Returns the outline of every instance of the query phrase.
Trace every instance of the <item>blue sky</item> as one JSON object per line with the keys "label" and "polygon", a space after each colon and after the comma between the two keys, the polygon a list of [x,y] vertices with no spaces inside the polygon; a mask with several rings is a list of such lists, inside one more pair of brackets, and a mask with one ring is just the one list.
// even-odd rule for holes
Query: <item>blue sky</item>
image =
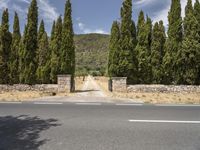
{"label": "blue sky", "polygon": [[[71,0],[73,9],[73,16],[74,32],[77,34],[93,33],[97,33],[108,34],[110,31],[111,26],[113,21],[120,18],[120,10],[123,0]],[[140,10],[142,10],[151,17],[154,22],[162,19],[167,27],[167,15],[171,4],[171,0],[133,0],[133,19],[137,22],[137,17]],[[63,15],[64,11],[64,5],[67,0],[38,0],[39,11],[40,13],[39,20],[44,19],[47,32],[50,33],[53,20],[55,20],[60,14]],[[0,0],[0,15],[2,15],[2,11],[6,8],[9,8],[10,16],[10,24],[12,29],[13,17],[14,11],[18,12],[20,19],[20,23],[23,30],[26,19],[28,7],[31,0]],[[182,8],[184,15],[184,8],[186,4],[187,0],[181,0]]]}

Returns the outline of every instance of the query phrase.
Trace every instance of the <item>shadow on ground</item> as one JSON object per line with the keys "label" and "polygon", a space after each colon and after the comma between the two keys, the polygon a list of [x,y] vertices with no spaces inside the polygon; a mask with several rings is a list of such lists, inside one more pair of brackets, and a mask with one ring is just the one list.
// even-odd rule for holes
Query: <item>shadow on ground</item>
{"label": "shadow on ground", "polygon": [[0,117],[0,150],[38,150],[40,146],[41,146],[46,143],[49,139],[45,139],[41,140],[40,138],[40,134],[41,132],[49,129],[52,127],[60,126],[62,124],[57,124],[58,120],[54,119],[46,119],[48,120],[41,119],[37,117],[31,117],[24,115],[15,117],[11,116],[8,116]]}
{"label": "shadow on ground", "polygon": [[77,90],[73,93],[83,93],[92,92],[96,92],[100,90]]}

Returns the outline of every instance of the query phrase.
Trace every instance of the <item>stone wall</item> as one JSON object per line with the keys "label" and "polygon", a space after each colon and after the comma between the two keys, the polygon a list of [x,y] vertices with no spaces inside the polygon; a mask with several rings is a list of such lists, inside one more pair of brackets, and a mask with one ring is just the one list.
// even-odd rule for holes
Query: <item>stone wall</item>
{"label": "stone wall", "polygon": [[56,84],[43,84],[29,85],[23,84],[7,85],[0,85],[0,92],[17,91],[34,91],[51,92],[56,92],[54,93],[61,92],[67,92],[65,93],[71,92],[71,76],[69,75],[58,75],[58,83]]}
{"label": "stone wall", "polygon": [[153,92],[157,93],[155,92],[168,93],[175,93],[186,92],[186,93],[199,92],[200,94],[200,86],[192,86],[182,85],[178,86],[172,85],[130,85],[128,86],[127,87],[127,92]]}
{"label": "stone wall", "polygon": [[200,86],[193,86],[181,85],[177,86],[173,85],[127,85],[127,78],[123,77],[113,77],[112,80],[112,91],[115,92],[130,92],[128,93],[135,92],[145,92],[150,93],[154,92],[165,93],[170,93],[172,92],[177,93],[184,92],[189,93],[196,92],[200,93]]}
{"label": "stone wall", "polygon": [[58,92],[58,85],[56,84],[44,84],[32,85],[20,84],[16,84],[14,85],[0,85],[0,91],[8,92],[9,91],[39,91],[54,92]]}

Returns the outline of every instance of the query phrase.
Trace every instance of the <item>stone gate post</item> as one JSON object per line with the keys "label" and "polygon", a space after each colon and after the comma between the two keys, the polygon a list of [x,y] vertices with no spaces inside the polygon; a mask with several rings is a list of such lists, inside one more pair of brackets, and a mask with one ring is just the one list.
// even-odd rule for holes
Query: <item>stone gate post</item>
{"label": "stone gate post", "polygon": [[68,93],[72,92],[71,89],[72,85],[70,84],[72,84],[71,79],[72,81],[71,77],[72,79],[71,75],[58,75],[57,77],[58,91],[61,92],[68,92]]}
{"label": "stone gate post", "polygon": [[115,92],[126,92],[127,90],[127,77],[112,77],[112,91]]}

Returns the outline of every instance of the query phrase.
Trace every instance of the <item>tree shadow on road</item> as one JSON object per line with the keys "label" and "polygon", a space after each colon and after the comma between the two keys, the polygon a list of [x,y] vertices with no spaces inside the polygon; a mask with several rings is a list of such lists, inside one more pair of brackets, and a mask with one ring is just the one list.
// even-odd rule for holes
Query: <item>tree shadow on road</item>
{"label": "tree shadow on road", "polygon": [[49,119],[45,120],[38,117],[31,117],[24,115],[20,116],[16,117],[12,116],[8,116],[0,117],[0,150],[38,150],[40,146],[44,144],[49,140],[47,139],[40,139],[40,134],[41,132],[49,129],[52,127],[60,126],[62,124],[58,124],[56,119]]}

